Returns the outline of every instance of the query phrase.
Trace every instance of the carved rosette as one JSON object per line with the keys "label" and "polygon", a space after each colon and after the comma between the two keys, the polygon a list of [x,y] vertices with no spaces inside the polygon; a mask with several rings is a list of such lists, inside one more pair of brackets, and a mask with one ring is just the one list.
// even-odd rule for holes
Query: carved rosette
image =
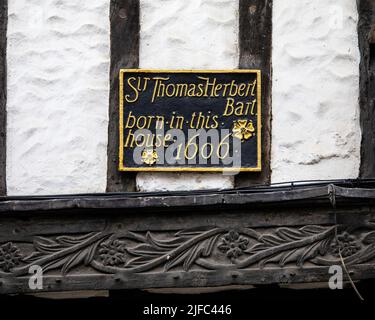
{"label": "carved rosette", "polygon": [[367,227],[355,228],[327,226],[310,225],[298,228],[277,228],[264,230],[251,228],[233,229],[214,228],[210,227],[177,231],[145,232],[130,232],[118,233],[104,231],[75,236],[35,237],[33,243],[0,243],[0,274],[9,274],[17,276],[27,275],[30,265],[40,265],[45,272],[59,272],[67,274],[76,268],[89,267],[101,273],[109,273],[126,272],[139,273],[151,271],[156,272],[167,272],[171,270],[215,270],[224,268],[237,269],[250,269],[276,267],[282,268],[291,267],[303,267],[307,265],[326,266],[340,263],[340,254],[347,265],[359,264],[368,262],[375,258],[375,232],[371,223]]}

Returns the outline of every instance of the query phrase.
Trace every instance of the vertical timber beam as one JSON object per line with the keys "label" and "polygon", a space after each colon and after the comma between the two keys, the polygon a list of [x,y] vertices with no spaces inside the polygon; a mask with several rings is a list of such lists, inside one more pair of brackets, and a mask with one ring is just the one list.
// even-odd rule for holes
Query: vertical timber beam
{"label": "vertical timber beam", "polygon": [[361,58],[360,67],[360,121],[362,133],[361,152],[360,178],[375,178],[375,0],[357,0],[357,4],[359,15],[358,30],[359,42],[359,46]]}
{"label": "vertical timber beam", "polygon": [[236,187],[243,187],[255,184],[266,184],[270,183],[270,177],[271,173],[270,166],[271,138],[271,70],[272,48],[272,10],[273,0],[239,0],[239,47],[240,51],[239,64],[240,69],[261,69],[262,73],[262,172],[258,173],[240,173],[236,178]]}
{"label": "vertical timber beam", "polygon": [[7,0],[0,0],[0,196],[6,194],[6,112],[7,90],[7,64],[6,60],[7,40],[7,31],[8,13],[8,9]]}
{"label": "vertical timber beam", "polygon": [[135,191],[135,174],[131,173],[123,173],[118,171],[119,129],[119,70],[122,68],[139,68],[139,44],[140,22],[140,5],[139,0],[111,0],[110,5],[111,43],[110,91],[108,149],[107,188],[107,192],[116,192]]}

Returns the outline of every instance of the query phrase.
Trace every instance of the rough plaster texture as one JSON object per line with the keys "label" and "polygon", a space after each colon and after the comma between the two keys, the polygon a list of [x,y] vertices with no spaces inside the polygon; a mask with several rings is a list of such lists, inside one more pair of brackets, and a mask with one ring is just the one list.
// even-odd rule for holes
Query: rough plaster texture
{"label": "rough plaster texture", "polygon": [[36,1],[24,0],[10,0],[9,6],[8,51],[8,127],[7,174],[8,194],[39,194],[101,192],[105,191],[106,183],[106,158],[109,88],[109,0],[40,0]]}
{"label": "rough plaster texture", "polygon": [[360,160],[360,135],[358,98],[359,94],[359,56],[357,26],[358,15],[355,0],[287,0],[274,0],[273,23],[273,90],[272,113],[273,117],[272,128],[272,182],[312,179],[356,178],[358,176]]}
{"label": "rough plaster texture", "polygon": [[[140,53],[140,68],[167,69],[233,69],[238,68],[238,0],[141,0],[141,30]],[[170,190],[213,189],[222,188],[230,188],[234,186],[234,180],[232,176],[225,176],[221,174],[173,173],[139,173],[137,177],[137,188],[141,191]]]}
{"label": "rough plaster texture", "polygon": [[[108,0],[85,1],[61,0],[11,0],[9,4],[8,55],[8,120],[7,179],[8,195],[86,192],[100,192],[105,190],[108,98],[109,42]],[[358,177],[360,143],[360,130],[358,118],[358,70],[359,58],[356,27],[357,15],[355,0],[274,0],[273,37],[273,75],[272,182],[306,179],[352,178]],[[238,67],[238,0],[141,0],[141,37],[140,60],[142,68],[200,69],[232,69]],[[233,178],[216,174],[156,174],[142,173],[137,176],[138,190],[174,190],[228,188],[233,186]]]}

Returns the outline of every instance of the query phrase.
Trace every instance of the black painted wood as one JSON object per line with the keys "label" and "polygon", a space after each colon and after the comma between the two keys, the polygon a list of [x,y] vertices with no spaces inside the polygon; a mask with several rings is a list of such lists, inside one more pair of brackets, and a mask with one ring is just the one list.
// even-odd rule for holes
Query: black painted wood
{"label": "black painted wood", "polygon": [[135,191],[135,174],[131,173],[122,173],[118,171],[119,129],[119,70],[122,68],[139,68],[139,34],[140,30],[139,13],[140,9],[139,4],[139,0],[111,0],[110,7],[111,41],[111,58],[110,81],[109,129],[108,130],[108,147],[107,192]]}
{"label": "black painted wood", "polygon": [[8,13],[7,6],[7,0],[0,0],[0,195],[4,195],[6,192],[6,112],[7,90],[7,67],[6,62],[7,30]]}
{"label": "black painted wood", "polygon": [[155,207],[148,211],[126,210],[120,208],[88,210],[84,213],[77,208],[44,215],[39,211],[0,215],[0,293],[17,293],[36,292],[29,288],[29,266],[38,265],[44,268],[43,291],[49,292],[79,290],[110,290],[140,288],[178,288],[238,285],[285,284],[319,282],[327,282],[331,275],[328,271],[329,266],[342,264],[336,250],[339,244],[347,268],[354,280],[375,278],[375,234],[373,222],[375,218],[375,208],[373,203],[354,203],[334,209],[329,201],[316,207],[313,195],[309,201],[301,204],[294,200],[287,208],[276,203],[269,207],[242,206],[229,211],[222,208],[209,211],[199,208],[183,211],[170,209],[167,213]]}
{"label": "black painted wood", "polygon": [[191,195],[175,193],[157,195],[146,193],[119,193],[108,196],[104,194],[90,195],[78,195],[43,198],[44,197],[12,198],[6,198],[0,199],[0,213],[9,213],[42,211],[51,212],[58,210],[107,209],[122,209],[137,210],[138,212],[154,210],[163,208],[168,211],[197,208],[202,207],[209,211],[215,211],[219,208],[223,209],[232,207],[259,206],[271,205],[275,203],[283,204],[292,204],[298,201],[304,201],[310,204],[319,200],[325,204],[333,202],[332,197],[335,197],[335,202],[338,203],[346,198],[353,199],[364,199],[368,200],[375,199],[375,189],[354,188],[340,187],[331,184],[322,186],[285,189],[270,188],[262,191],[252,190],[237,190],[222,192],[209,192],[198,194],[191,193]]}
{"label": "black painted wood", "polygon": [[270,173],[271,131],[271,70],[272,48],[272,12],[273,0],[240,0],[239,5],[239,38],[240,56],[239,67],[242,69],[261,69],[262,73],[262,126],[262,142],[263,146],[262,159],[262,165],[263,169],[261,173],[241,173],[236,178],[236,187],[240,187],[258,184],[265,184],[270,182]]}
{"label": "black painted wood", "polygon": [[375,2],[372,0],[357,0],[357,5],[359,13],[358,31],[359,35],[359,45],[361,57],[360,68],[360,120],[362,132],[361,154],[360,178],[366,178],[375,177],[375,91]]}
{"label": "black painted wood", "polygon": [[[193,210],[203,210],[209,212],[231,212],[235,211],[246,212],[249,208],[267,210],[272,209],[276,204],[281,207],[312,206],[331,205],[335,207],[343,207],[353,204],[357,205],[375,203],[375,188],[346,187],[330,184],[321,186],[284,189],[271,188],[262,192],[255,190],[249,191],[235,190],[224,192],[209,192],[191,195],[175,193],[158,195],[146,193],[120,193],[109,195],[105,194],[60,196],[50,197],[25,197],[0,198],[0,214],[7,214],[18,215],[26,212],[30,213],[37,212],[41,214],[56,216],[69,212],[83,214],[89,213],[93,210],[107,210],[114,211],[126,209],[126,213],[137,212],[140,216],[144,213],[156,211],[161,212],[189,212]],[[257,219],[263,220],[261,213]]]}

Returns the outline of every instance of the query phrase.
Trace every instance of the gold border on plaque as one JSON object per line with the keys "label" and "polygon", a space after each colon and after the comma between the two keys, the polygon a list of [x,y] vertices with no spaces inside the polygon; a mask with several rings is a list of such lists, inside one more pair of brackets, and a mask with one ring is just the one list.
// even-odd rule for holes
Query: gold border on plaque
{"label": "gold border on plaque", "polygon": [[[262,127],[261,116],[261,70],[249,69],[223,70],[165,70],[151,69],[152,70],[145,69],[120,69],[119,78],[119,158],[119,171],[126,172],[190,172],[259,172],[262,170],[261,145],[261,131]],[[130,168],[124,167],[123,161],[124,151],[123,145],[124,145],[123,117],[124,105],[124,91],[123,93],[124,75],[126,72],[139,73],[257,73],[257,160],[258,158],[257,167],[249,168],[213,167],[155,167],[149,168],[145,167],[135,168]]]}

